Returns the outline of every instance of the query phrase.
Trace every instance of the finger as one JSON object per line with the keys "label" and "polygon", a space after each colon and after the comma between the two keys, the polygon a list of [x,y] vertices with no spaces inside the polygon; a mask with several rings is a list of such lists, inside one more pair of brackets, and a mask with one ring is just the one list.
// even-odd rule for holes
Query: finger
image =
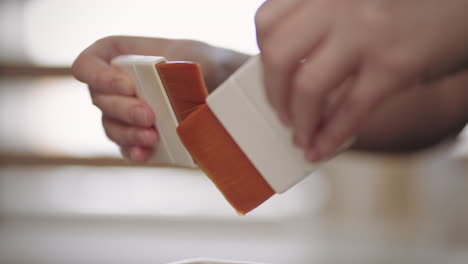
{"label": "finger", "polygon": [[397,83],[389,74],[372,71],[366,71],[363,75],[359,76],[355,86],[347,98],[338,106],[336,111],[325,121],[322,129],[316,138],[316,140],[307,153],[307,158],[311,161],[317,161],[328,157],[334,154],[342,145],[355,136],[357,130],[361,125],[371,114],[374,109],[385,99],[396,93],[397,89],[401,84]]}
{"label": "finger", "polygon": [[[300,64],[301,60],[311,55],[325,38],[327,31],[327,24],[325,20],[320,18],[319,14],[312,8],[313,1],[304,1],[305,4],[298,6],[294,11],[290,12],[274,30],[260,40],[261,57],[264,69],[266,91],[268,99],[272,105],[278,112],[281,118],[288,123],[289,119],[287,107],[289,101],[290,79]],[[314,17],[314,24],[304,23],[310,21],[310,17]],[[303,32],[302,36],[297,36],[297,32]]]}
{"label": "finger", "polygon": [[355,86],[355,79],[354,75],[351,75],[347,80],[336,89],[333,91],[327,96],[325,113],[324,113],[322,121],[327,120],[331,117],[331,115],[335,113],[338,108],[351,93],[353,89]]}
{"label": "finger", "polygon": [[135,90],[133,82],[129,76],[122,70],[115,68],[110,65],[110,60],[114,57],[120,55],[120,52],[116,50],[114,43],[110,43],[111,40],[102,40],[97,42],[83,52],[74,62],[72,68],[73,75],[79,80],[87,84],[97,92],[106,93],[110,93],[126,95],[135,95]]}
{"label": "finger", "polygon": [[147,162],[151,156],[153,150],[151,149],[135,146],[131,147],[121,147],[120,151],[123,157],[128,160],[135,163],[140,164]]}
{"label": "finger", "polygon": [[257,40],[261,40],[264,35],[269,33],[274,26],[280,23],[284,17],[298,6],[304,0],[291,0],[287,1],[281,0],[268,0],[263,3],[257,11],[255,17],[256,30],[257,36]]}
{"label": "finger", "polygon": [[[324,121],[329,119],[331,116],[337,109],[349,94],[354,86],[354,77],[352,76],[344,82],[340,87],[331,92],[323,103],[323,108],[322,106],[323,111],[324,111],[320,117],[320,122],[317,126],[317,133],[321,128]],[[299,141],[298,135],[295,132],[293,139],[293,143],[297,146],[307,151],[310,146],[314,143],[313,133],[310,140],[307,145]]]}
{"label": "finger", "polygon": [[103,113],[103,115],[107,117],[124,123],[128,125],[149,128],[155,125],[155,116],[151,108],[143,101],[137,98],[128,96],[116,95],[103,94],[99,93],[95,93],[91,96],[94,105],[98,107]]}
{"label": "finger", "polygon": [[102,121],[106,134],[110,139],[116,143],[121,146],[138,146],[150,148],[154,147],[158,143],[159,137],[155,129],[151,128],[142,128],[130,126],[120,123],[120,122],[107,117],[103,116]]}
{"label": "finger", "polygon": [[169,54],[169,47],[181,42],[168,39],[139,37],[111,36],[99,40],[82,52],[74,62],[72,68],[73,75],[79,80],[88,84],[99,92],[106,93],[116,93],[126,95],[131,95],[135,94],[135,90],[133,82],[129,76],[122,70],[113,67],[109,64],[113,58],[120,55],[129,54],[149,55],[160,54]]}
{"label": "finger", "polygon": [[326,112],[330,99],[329,97],[334,96],[333,91],[340,87],[350,76],[356,67],[357,62],[355,53],[348,47],[344,47],[341,41],[335,41],[325,42],[320,49],[311,58],[307,58],[305,62],[298,68],[293,78],[292,84],[291,98],[288,110],[291,116],[292,125],[297,137],[300,146],[308,147],[316,132],[323,116]]}

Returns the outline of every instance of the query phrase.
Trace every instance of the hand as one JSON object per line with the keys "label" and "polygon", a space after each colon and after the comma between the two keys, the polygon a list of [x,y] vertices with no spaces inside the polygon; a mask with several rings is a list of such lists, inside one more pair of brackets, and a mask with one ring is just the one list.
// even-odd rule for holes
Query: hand
{"label": "hand", "polygon": [[149,55],[162,56],[170,60],[185,60],[197,62],[201,65],[208,88],[213,89],[246,60],[249,56],[231,51],[214,47],[201,42],[188,40],[175,40],[151,38],[115,36],[99,40],[82,52],[72,66],[73,75],[79,80],[88,84],[93,104],[102,111],[102,122],[106,133],[109,138],[120,146],[122,154],[132,161],[141,163],[147,161],[158,141],[158,134],[154,127],[155,114],[148,105],[136,97],[134,84],[128,75],[123,71],[111,66],[110,62],[114,57],[125,54]]}
{"label": "hand", "polygon": [[429,80],[433,80],[467,66],[468,52],[468,33],[465,22],[468,12],[468,0],[453,0],[449,1],[429,0],[295,0],[289,1],[269,0],[259,10],[256,15],[257,39],[261,51],[268,98],[284,122],[294,129],[296,143],[304,149],[309,160],[316,161],[331,155],[346,141],[356,135],[357,131],[376,109],[394,95]]}

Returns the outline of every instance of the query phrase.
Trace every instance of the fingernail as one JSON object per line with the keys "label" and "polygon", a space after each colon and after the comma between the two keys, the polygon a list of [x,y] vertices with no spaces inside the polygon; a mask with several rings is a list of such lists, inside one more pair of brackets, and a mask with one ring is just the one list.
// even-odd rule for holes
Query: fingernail
{"label": "fingernail", "polygon": [[127,79],[129,78],[121,77],[115,77],[111,82],[112,90],[125,95],[134,95],[134,91],[131,80]]}

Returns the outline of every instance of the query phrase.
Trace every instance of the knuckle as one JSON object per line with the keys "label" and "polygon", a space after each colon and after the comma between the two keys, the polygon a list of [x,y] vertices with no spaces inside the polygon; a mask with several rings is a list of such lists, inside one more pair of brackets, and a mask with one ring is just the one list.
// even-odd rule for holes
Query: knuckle
{"label": "knuckle", "polygon": [[413,55],[400,53],[395,55],[383,56],[378,62],[378,67],[384,72],[391,74],[397,78],[402,78],[413,75],[417,72],[419,63],[417,58]]}
{"label": "knuckle", "polygon": [[119,36],[115,36],[114,35],[110,36],[107,36],[99,39],[95,41],[96,42],[92,45],[107,45],[107,44],[115,42],[118,37]]}
{"label": "knuckle", "polygon": [[81,73],[80,75],[81,69],[80,71],[81,67],[84,54],[80,54],[75,60],[72,65],[71,68],[71,72],[74,77],[79,80],[81,80]]}
{"label": "knuckle", "polygon": [[267,44],[266,44],[261,47],[261,57],[265,67],[273,67],[278,64],[277,62],[279,61],[278,54],[274,46]]}
{"label": "knuckle", "polygon": [[[403,81],[407,81],[411,78],[419,77],[423,72],[424,67],[427,63],[425,61],[428,56],[424,53],[424,49],[418,48],[412,48],[407,45],[401,45],[393,43],[377,45],[376,46],[369,55],[370,63],[375,70],[392,77],[396,82]],[[388,52],[382,52],[382,49],[386,49]]]}
{"label": "knuckle", "polygon": [[[107,106],[109,105],[109,100],[113,99],[111,98],[107,98],[110,97],[102,94],[100,94],[99,93],[91,96],[91,98],[93,105],[100,109],[101,111],[105,112],[108,107]],[[113,103],[111,102],[110,102],[111,105]]]}
{"label": "knuckle", "polygon": [[146,127],[151,125],[152,121],[152,116],[150,112],[145,106],[139,104],[135,106],[133,106],[131,111],[127,111],[130,113],[129,116],[129,122],[132,124],[138,125]]}
{"label": "knuckle", "polygon": [[392,31],[394,27],[395,22],[395,18],[392,9],[386,1],[373,1],[372,3],[365,6],[358,11],[353,18],[352,23],[355,27],[357,24],[362,31],[357,33],[359,35],[363,34],[367,35],[371,34],[376,36],[375,41],[385,43],[392,40],[387,33]]}
{"label": "knuckle", "polygon": [[130,124],[134,124],[136,125],[140,123],[140,120],[142,117],[143,116],[141,108],[137,107],[134,107],[129,113],[129,122]]}
{"label": "knuckle", "polygon": [[91,98],[92,104],[100,109],[100,100],[99,96],[91,96]]}
{"label": "knuckle", "polygon": [[112,36],[107,36],[100,39],[96,41],[93,45],[101,46],[107,48],[108,52],[110,58],[123,54],[125,54],[129,53],[128,47],[127,45],[128,41],[126,41],[128,37],[117,35],[110,35]]}
{"label": "knuckle", "polygon": [[124,140],[127,145],[142,145],[142,138],[139,133],[137,128],[130,128],[128,129],[127,129],[125,134],[124,135]]}
{"label": "knuckle", "polygon": [[263,35],[267,32],[271,22],[270,23],[269,13],[267,10],[267,5],[262,5],[257,11],[255,15],[255,24],[257,31],[257,32],[259,35]]}
{"label": "knuckle", "polygon": [[305,98],[315,98],[320,97],[321,94],[319,89],[314,89],[314,88],[311,84],[310,79],[303,75],[304,74],[300,74],[294,78],[293,83],[293,88],[298,97]]}
{"label": "knuckle", "polygon": [[269,45],[265,45],[262,51],[261,55],[262,61],[264,65],[265,70],[269,72],[271,74],[283,74],[287,72],[289,66],[289,62],[288,57],[285,56],[283,52],[279,52],[276,47],[277,46]]}
{"label": "knuckle", "polygon": [[377,31],[382,29],[382,28],[391,26],[394,22],[394,17],[390,13],[387,7],[386,7],[380,3],[376,3],[369,5],[363,9],[360,15],[360,21],[362,26],[369,30],[375,30]]}
{"label": "knuckle", "polygon": [[112,126],[105,120],[107,119],[103,119],[102,123],[103,125],[104,131],[107,137],[112,141],[118,144],[119,144],[118,139],[114,130]]}
{"label": "knuckle", "polygon": [[112,88],[112,83],[114,78],[110,75],[112,74],[106,71],[107,70],[100,69],[95,72],[95,78],[96,84],[99,88],[101,90],[108,90]]}

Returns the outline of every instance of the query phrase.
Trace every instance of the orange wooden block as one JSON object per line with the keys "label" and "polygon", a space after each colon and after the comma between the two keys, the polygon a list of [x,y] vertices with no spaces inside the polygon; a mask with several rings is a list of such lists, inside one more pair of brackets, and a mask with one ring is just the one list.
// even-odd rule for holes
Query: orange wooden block
{"label": "orange wooden block", "polygon": [[255,208],[272,196],[275,192],[269,185],[228,133],[205,103],[207,91],[199,64],[175,62],[177,63],[163,63],[156,66],[167,93],[180,124],[177,131],[182,142],[200,167],[211,179],[231,205],[242,215],[247,213]]}

